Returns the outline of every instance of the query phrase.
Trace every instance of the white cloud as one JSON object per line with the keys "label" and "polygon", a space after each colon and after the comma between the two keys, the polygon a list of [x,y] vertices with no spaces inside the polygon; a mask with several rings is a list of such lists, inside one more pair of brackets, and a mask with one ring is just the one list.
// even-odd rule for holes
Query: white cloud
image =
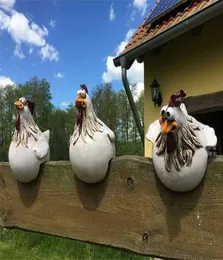
{"label": "white cloud", "polygon": [[21,45],[20,44],[16,44],[16,46],[14,52],[15,57],[16,56],[20,59],[24,59],[25,57],[25,56],[21,48]]}
{"label": "white cloud", "polygon": [[[107,71],[103,73],[102,78],[104,82],[110,82],[113,80],[121,80],[121,68],[119,67],[115,67],[113,62],[114,56],[108,56],[106,61],[106,65]],[[128,78],[131,83],[143,82],[144,81],[143,77],[144,73],[144,68],[143,63],[139,63],[135,61],[130,69],[129,68],[128,74]],[[116,47],[116,56],[118,56],[125,48],[125,47],[133,35],[135,31],[135,29],[131,28],[133,29],[128,30],[124,40]]]}
{"label": "white cloud", "polygon": [[[107,71],[103,73],[102,78],[104,82],[110,82],[114,80],[121,80],[121,67],[115,67],[113,62],[114,56],[108,56],[107,58],[106,65]],[[128,71],[127,74],[129,82],[133,84],[136,83],[140,82],[144,82],[144,67],[143,63],[139,63],[136,61],[135,60],[133,64],[131,67]]]}
{"label": "white cloud", "polygon": [[57,78],[63,78],[64,77],[64,73],[59,72],[57,73],[56,73],[53,75]]}
{"label": "white cloud", "polygon": [[8,85],[15,85],[15,83],[8,77],[4,76],[0,76],[0,88],[3,87],[3,88]]}
{"label": "white cloud", "polygon": [[56,26],[56,21],[54,20],[50,20],[49,25],[53,28],[57,27]]}
{"label": "white cloud", "polygon": [[148,0],[133,0],[133,7],[134,7],[140,11],[142,16],[144,16],[146,12],[148,6],[147,1]]}
{"label": "white cloud", "polygon": [[65,102],[62,102],[60,106],[65,109],[73,102],[67,101],[63,101]]}
{"label": "white cloud", "polygon": [[114,4],[113,2],[110,7],[109,14],[109,20],[112,21],[114,20],[116,16],[115,11],[113,6]]}
{"label": "white cloud", "polygon": [[12,8],[14,6],[15,2],[15,0],[0,0],[0,7],[5,8]]}
{"label": "white cloud", "polygon": [[128,43],[131,38],[136,30],[132,28],[133,29],[129,29],[125,37],[125,40],[120,43],[116,48],[116,56],[118,56],[125,48],[125,47]]}
{"label": "white cloud", "polygon": [[22,13],[18,13],[17,11],[13,11],[13,13],[11,17],[8,16],[8,19],[10,19],[10,22],[7,29],[10,34],[16,43],[21,43],[23,42],[28,44],[32,44],[40,47],[45,45],[46,41],[44,37],[48,35],[48,31],[46,27],[41,27],[34,23],[29,21]]}
{"label": "white cloud", "polygon": [[52,45],[46,44],[45,46],[41,47],[40,51],[40,55],[43,61],[49,59],[47,60],[54,61],[52,60],[57,61],[59,60],[59,53]]}
{"label": "white cloud", "polygon": [[[121,80],[121,67],[115,67],[113,61],[113,59],[117,56],[122,52],[134,33],[136,29],[130,29],[127,33],[124,40],[116,47],[116,56],[108,56],[106,62],[106,72],[103,73],[102,78],[103,82],[108,83],[108,82],[112,82],[114,80]],[[139,97],[140,91],[144,89],[144,65],[143,63],[139,63],[135,60],[134,62],[129,70],[128,69],[127,76],[128,80],[132,85],[136,83],[137,95],[135,96]]]}
{"label": "white cloud", "polygon": [[113,63],[113,59],[116,57],[112,56],[108,56],[107,59],[106,63],[106,67],[107,71],[103,73],[102,78],[102,79],[105,83],[110,82],[114,80],[120,80],[121,78],[121,71],[120,67],[115,67]]}
{"label": "white cloud", "polygon": [[9,32],[10,26],[10,16],[0,9],[0,28],[1,32],[3,30],[8,30]]}
{"label": "white cloud", "polygon": [[135,19],[136,11],[135,8],[132,12],[130,17],[131,21],[134,21]]}
{"label": "white cloud", "polygon": [[[14,41],[16,45],[14,53],[18,58],[25,57],[25,56],[21,51],[22,44],[26,44],[32,49],[35,47],[40,48],[40,52],[43,52],[42,57],[43,60],[50,60],[50,61],[59,59],[59,54],[57,50],[51,44],[47,43],[46,38],[49,33],[47,28],[43,26],[40,26],[32,21],[26,16],[22,13],[17,12],[13,7],[15,1],[9,0],[0,0],[0,32],[7,31]],[[8,7],[7,11],[5,7]],[[46,55],[44,54],[48,51]]]}
{"label": "white cloud", "polygon": [[32,54],[33,52],[33,48],[30,48],[29,50],[29,54]]}
{"label": "white cloud", "polygon": [[136,85],[131,85],[130,88],[132,92],[134,101],[136,102],[140,96],[141,94],[144,90],[144,84],[143,82],[139,82],[139,83],[134,84]]}

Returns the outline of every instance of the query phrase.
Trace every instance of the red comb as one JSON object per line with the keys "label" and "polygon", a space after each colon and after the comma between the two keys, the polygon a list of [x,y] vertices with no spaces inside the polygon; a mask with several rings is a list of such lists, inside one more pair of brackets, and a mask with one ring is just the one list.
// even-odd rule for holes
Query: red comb
{"label": "red comb", "polygon": [[186,92],[183,90],[181,90],[175,94],[171,95],[168,106],[171,107],[179,107],[182,102],[184,98],[185,96],[186,98]]}
{"label": "red comb", "polygon": [[86,85],[85,84],[81,84],[80,87],[83,91],[84,89],[87,94],[88,94],[88,90]]}

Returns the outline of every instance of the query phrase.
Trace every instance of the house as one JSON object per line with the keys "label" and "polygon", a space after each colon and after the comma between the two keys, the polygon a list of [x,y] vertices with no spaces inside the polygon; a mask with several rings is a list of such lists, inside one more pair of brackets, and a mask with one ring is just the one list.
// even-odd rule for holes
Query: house
{"label": "house", "polygon": [[[170,95],[175,93],[182,88],[188,93],[185,102],[189,113],[202,122],[214,127],[218,138],[218,142],[215,153],[219,154],[223,154],[223,128],[222,124],[223,118],[223,41],[221,24],[223,24],[223,0],[158,0],[154,7],[146,19],[138,29],[121,54],[113,60],[116,67],[120,66],[122,70],[122,77],[125,88],[129,97],[130,104],[133,110],[138,128],[141,134],[147,131],[149,124],[159,118],[161,106],[168,104]],[[144,109],[145,129],[143,129],[138,118],[131,95],[128,90],[128,70],[136,59],[139,62],[144,62],[145,105]],[[151,157],[152,144],[145,139],[145,157]],[[154,81],[159,84],[159,91],[152,98],[151,85]]]}

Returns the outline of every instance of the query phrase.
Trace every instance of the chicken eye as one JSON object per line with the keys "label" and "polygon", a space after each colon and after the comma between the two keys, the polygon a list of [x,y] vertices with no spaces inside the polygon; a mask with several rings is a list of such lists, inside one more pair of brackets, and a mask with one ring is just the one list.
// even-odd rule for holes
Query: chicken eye
{"label": "chicken eye", "polygon": [[166,113],[165,109],[162,109],[161,112],[161,117],[164,118],[165,118],[166,114]]}
{"label": "chicken eye", "polygon": [[168,106],[163,106],[161,110],[160,109],[160,113],[161,117],[165,119],[166,117],[166,113]]}
{"label": "chicken eye", "polygon": [[19,101],[24,104],[26,103],[26,99],[24,98],[20,98]]}
{"label": "chicken eye", "polygon": [[173,108],[168,108],[168,110],[166,112],[166,118],[169,120],[174,120],[175,118],[175,114]]}

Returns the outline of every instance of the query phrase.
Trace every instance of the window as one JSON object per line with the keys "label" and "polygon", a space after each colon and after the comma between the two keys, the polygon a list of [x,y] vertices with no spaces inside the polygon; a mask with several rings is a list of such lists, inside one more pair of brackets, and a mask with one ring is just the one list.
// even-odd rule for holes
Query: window
{"label": "window", "polygon": [[223,109],[222,111],[218,111],[206,113],[198,114],[199,115],[194,114],[193,117],[194,117],[200,122],[214,128],[217,139],[218,139],[217,146],[211,149],[210,150],[210,155],[222,155],[223,153],[223,126],[222,122],[223,118]]}

